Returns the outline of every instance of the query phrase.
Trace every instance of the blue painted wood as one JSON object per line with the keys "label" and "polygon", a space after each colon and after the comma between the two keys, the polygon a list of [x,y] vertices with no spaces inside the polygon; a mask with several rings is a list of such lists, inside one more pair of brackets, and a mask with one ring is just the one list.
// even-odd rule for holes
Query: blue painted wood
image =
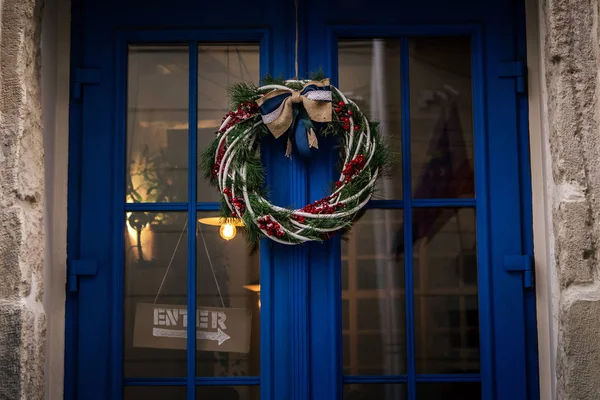
{"label": "blue painted wood", "polygon": [[198,152],[197,147],[198,73],[198,41],[191,41],[189,45],[189,89],[188,151],[188,193],[188,244],[187,303],[188,315],[187,338],[187,400],[195,400],[196,354],[196,287],[197,280],[196,249],[197,245],[196,234],[197,215],[195,211],[197,191],[197,170],[194,166],[198,165],[197,156]]}
{"label": "blue painted wood", "polygon": [[[68,216],[67,239],[67,259],[79,259],[80,255],[81,229],[80,221],[81,205],[80,199],[81,187],[81,162],[82,154],[81,150],[82,134],[82,106],[81,101],[77,102],[71,101],[69,105],[69,144],[68,197],[67,202]],[[78,342],[79,333],[77,316],[79,312],[78,301],[79,295],[66,291],[65,306],[65,333],[64,386],[63,391],[65,400],[73,400],[77,399],[78,375],[78,357],[77,346],[71,345]],[[71,39],[72,49],[70,57],[70,69],[72,70],[80,66],[82,56],[83,40],[81,36],[76,34],[81,31],[82,23],[82,8],[76,1],[72,6]]]}
{"label": "blue painted wood", "polygon": [[488,179],[489,174],[487,134],[485,120],[485,100],[483,39],[481,35],[481,29],[476,29],[471,37],[472,61],[472,71],[473,123],[474,137],[479,138],[474,144],[474,149],[476,156],[474,161],[475,187],[477,201],[476,216],[476,226],[478,271],[480,342],[480,357],[482,381],[482,398],[494,398],[494,388],[495,382],[494,378],[493,351],[493,311],[489,289],[491,285],[491,279],[489,248],[489,234],[486,229],[489,225],[490,210],[489,206]]}
{"label": "blue painted wood", "polygon": [[[489,232],[491,285],[490,289],[493,314],[494,382],[495,386],[494,395],[498,398],[527,399],[527,384],[524,299],[522,285],[522,276],[508,273],[500,268],[504,255],[515,254],[524,254],[522,230],[513,228],[522,224],[521,207],[522,199],[518,182],[520,176],[518,151],[519,147],[518,128],[517,98],[514,81],[487,74],[485,99],[489,171],[488,200],[490,224],[485,226]],[[482,38],[485,44],[484,65],[493,66],[518,56],[514,42],[503,39],[508,35],[515,35],[515,9],[495,5],[489,9],[497,17],[488,19]],[[507,155],[512,153],[513,157],[508,159]],[[505,358],[504,354],[512,354]]]}
{"label": "blue painted wood", "polygon": [[[188,203],[180,202],[174,202],[172,203],[124,203],[124,211],[129,211],[158,212],[181,211],[188,211]],[[206,209],[206,206],[200,204],[196,207],[199,208]],[[123,203],[122,198],[119,202]],[[218,208],[218,204],[216,207]]]}
{"label": "blue painted wood", "polygon": [[[261,304],[261,310],[273,310],[273,312],[265,312],[261,311],[260,320],[260,339],[261,343],[260,360],[261,376],[271,377],[275,375],[275,346],[269,344],[275,344],[275,339],[274,328],[275,324],[274,317],[275,303],[273,302],[274,294],[274,255],[272,249],[268,240],[262,239],[260,246],[260,276],[261,290],[260,294]],[[261,143],[261,158],[266,171],[273,171],[273,140],[269,138]],[[261,42],[261,71],[273,71],[272,59],[269,49],[270,41],[266,37]],[[275,385],[273,379],[261,379],[260,394],[261,398],[272,399]],[[274,179],[274,173],[268,173],[266,176],[266,182],[268,187],[273,187]]]}
{"label": "blue painted wood", "polygon": [[[408,383],[409,379],[408,375],[345,375],[343,378],[343,384],[375,384],[379,383],[383,384],[390,383]],[[481,382],[481,374],[415,374],[415,381],[419,383],[444,382],[456,383],[463,382]]]}
{"label": "blue painted wood", "polygon": [[[405,203],[403,218],[404,222],[404,236],[405,280],[406,328],[406,336],[408,388],[408,400],[416,399],[415,377],[416,373],[415,360],[415,336],[414,328],[415,324],[414,307],[413,251],[412,244],[413,235],[412,214],[412,199]],[[411,153],[410,87],[409,48],[408,38],[402,38],[400,44],[400,57],[402,124],[402,144],[403,198],[408,200],[412,197]]]}
{"label": "blue painted wood", "polygon": [[[311,368],[312,398],[335,399],[340,398],[342,391],[342,358],[341,295],[341,237],[337,235],[325,243],[309,243],[310,293],[310,316],[311,355],[313,362]],[[308,165],[309,175],[309,202],[322,198],[330,188],[334,176],[337,172],[335,168],[338,158],[337,142],[331,138],[319,138],[319,151]],[[332,77],[338,75],[331,73]]]}
{"label": "blue painted wood", "polygon": [[306,245],[298,245],[286,251],[294,256],[290,261],[289,294],[288,292],[290,320],[289,324],[290,344],[290,383],[288,396],[289,400],[306,400],[310,399],[311,386],[309,358],[309,344],[312,336],[308,334],[309,316],[308,300],[309,296],[309,265]]}
{"label": "blue painted wood", "polygon": [[[476,207],[480,295],[481,375],[418,375],[414,369],[414,332],[408,333],[409,374],[391,377],[341,377],[340,240],[334,239],[323,245],[313,244],[292,249],[263,240],[261,248],[261,377],[217,378],[194,377],[169,379],[125,380],[127,385],[189,385],[191,399],[196,384],[261,384],[261,399],[340,399],[343,383],[376,379],[409,382],[410,399],[414,399],[415,382],[482,381],[483,399],[504,398],[518,399],[536,396],[535,352],[530,350],[535,340],[535,313],[532,293],[523,296],[517,276],[509,276],[499,264],[506,254],[531,253],[531,231],[525,228],[531,216],[528,196],[526,111],[514,92],[514,82],[493,75],[499,62],[512,61],[519,55],[515,43],[523,42],[524,33],[515,41],[515,2],[503,1],[491,4],[468,0],[459,4],[440,1],[387,3],[383,0],[348,2],[300,1],[299,74],[322,69],[337,82],[337,37],[401,37],[431,35],[456,35],[472,37],[476,188],[476,199],[421,199],[409,201],[372,201],[370,208],[404,208],[407,233],[410,238],[410,210],[414,207]],[[69,216],[69,257],[96,259],[99,265],[98,277],[81,282],[79,297],[68,297],[65,397],[92,399],[121,398],[122,368],[123,215],[125,211],[189,211],[189,227],[195,225],[195,212],[217,210],[217,203],[194,203],[193,195],[187,203],[163,204],[124,204],[123,168],[126,43],[190,43],[194,41],[261,41],[261,71],[289,77],[295,74],[294,1],[265,1],[249,7],[236,0],[227,4],[227,9],[243,8],[243,12],[223,19],[224,4],[173,0],[166,8],[164,2],[135,0],[96,2],[89,0],[74,0],[73,68],[85,67],[102,70],[102,82],[82,89],[82,103],[71,104]],[[320,197],[335,173],[332,162],[337,155],[333,149],[307,166],[300,160],[284,158],[282,142],[266,138],[263,148],[273,202],[283,205],[300,205]],[[405,176],[405,199],[410,199],[410,180]],[[413,282],[408,253],[406,282]],[[404,156],[404,175],[409,174],[409,153]],[[189,291],[194,293],[195,281],[190,274]],[[189,273],[195,274],[195,263],[191,256]],[[195,190],[195,178],[190,177],[190,190]],[[515,358],[496,357],[517,352]],[[409,311],[406,322],[415,321]],[[193,356],[187,367],[193,372]]]}
{"label": "blue painted wood", "polygon": [[408,383],[409,379],[407,375],[372,375],[374,376],[366,375],[344,375],[343,378],[343,384],[385,384]]}
{"label": "blue painted wood", "polygon": [[[527,96],[518,96],[518,111],[520,151],[519,155],[521,176],[520,183],[520,189],[522,198],[521,205],[522,214],[523,254],[533,255],[534,251],[533,236],[533,214],[531,196],[532,183],[531,179],[529,138],[528,119],[529,113]],[[525,291],[525,306],[527,365],[528,398],[535,399],[540,397],[538,354],[538,341],[536,325],[537,320],[535,290]],[[519,37],[526,37],[525,4],[518,4],[516,12],[516,26]],[[516,40],[517,58],[526,62],[527,56],[526,45],[525,41]]]}
{"label": "blue painted wood", "polygon": [[125,229],[125,185],[124,181],[126,161],[125,151],[126,147],[126,137],[127,103],[126,92],[118,89],[126,87],[127,67],[127,50],[126,43],[121,39],[115,44],[115,70],[114,97],[115,113],[114,128],[115,136],[114,141],[116,145],[114,150],[115,156],[113,182],[113,203],[115,218],[114,228],[112,233],[113,245],[113,265],[123,267],[119,268],[113,268],[111,272],[114,291],[112,298],[111,351],[112,369],[110,377],[109,375],[111,398],[119,398],[122,392],[123,370],[123,339],[122,341],[124,318],[124,272],[123,264],[124,244],[123,233]]}
{"label": "blue painted wood", "polygon": [[[260,384],[260,377],[255,377],[240,376],[236,377],[196,377],[195,382],[196,386],[223,386],[230,385],[239,386],[246,385],[255,386]],[[124,384],[128,386],[186,386],[188,381],[187,378],[130,378],[124,380]]]}
{"label": "blue painted wood", "polygon": [[[283,252],[288,254],[289,281],[288,286],[290,349],[290,380],[287,397],[291,400],[306,400],[310,398],[311,389],[309,347],[310,335],[306,334],[309,323],[309,278],[308,245],[298,245],[287,248],[282,248]],[[291,206],[300,207],[307,203],[308,196],[307,189],[308,176],[307,163],[299,157],[294,157],[283,161],[290,164],[289,174],[287,182],[283,181],[274,182],[275,187],[288,187],[290,191]]]}
{"label": "blue painted wood", "polygon": [[[499,162],[491,165],[488,156],[489,142],[486,121],[491,111],[485,107],[486,102],[494,93],[484,72],[485,54],[483,50],[489,39],[483,38],[481,26],[471,23],[454,26],[443,25],[401,26],[336,26],[334,21],[329,20],[332,25],[328,28],[332,35],[339,37],[396,37],[404,35],[416,36],[423,35],[467,35],[471,37],[473,52],[473,74],[474,122],[476,154],[475,158],[476,174],[477,200],[471,198],[461,205],[462,199],[453,204],[438,200],[412,200],[412,206],[450,206],[477,207],[478,256],[480,265],[479,283],[480,291],[480,309],[481,357],[483,389],[483,398],[494,398],[497,394],[498,377],[494,355],[499,351],[509,351],[516,342],[498,339],[493,341],[494,335],[504,335],[500,328],[493,332],[495,302],[516,291],[518,298],[522,292],[518,285],[508,285],[496,289],[497,298],[492,296],[492,284],[493,274],[501,265],[490,263],[491,218],[502,219],[505,212],[512,212],[512,217],[519,216],[517,209],[520,203],[514,199],[504,211],[491,208],[489,204],[489,186],[495,186],[495,174],[500,175],[504,173]],[[525,386],[523,373],[519,376],[520,380],[509,383],[508,367],[503,375],[507,380],[503,388],[523,395]],[[330,48],[328,59],[329,65],[337,67],[335,51],[337,44],[337,38],[330,38],[326,42]],[[523,339],[523,333],[518,329],[510,334],[515,338]],[[517,360],[518,367],[516,372],[521,374],[525,364],[522,360]],[[531,313],[530,333],[535,336],[535,323]],[[507,98],[499,95],[497,99],[498,105]],[[520,240],[518,236],[509,238],[516,244]],[[404,202],[397,202],[396,207],[406,206]],[[504,228],[504,235],[510,235],[508,228]],[[493,240],[500,240],[501,233],[498,229],[498,236]],[[374,202],[368,206],[381,207]],[[521,320],[520,316],[515,316],[516,323]],[[501,158],[501,153],[496,152],[497,158]],[[517,118],[507,120],[516,123]],[[503,136],[498,132],[498,141]],[[510,47],[511,43],[501,43]],[[523,197],[520,201],[530,201]],[[495,110],[496,115],[503,114]],[[512,207],[512,211],[505,210]],[[517,161],[518,157],[511,159]],[[488,46],[487,51],[492,51]]]}
{"label": "blue painted wood", "polygon": [[416,381],[420,383],[429,382],[481,382],[481,374],[421,374],[416,376]]}

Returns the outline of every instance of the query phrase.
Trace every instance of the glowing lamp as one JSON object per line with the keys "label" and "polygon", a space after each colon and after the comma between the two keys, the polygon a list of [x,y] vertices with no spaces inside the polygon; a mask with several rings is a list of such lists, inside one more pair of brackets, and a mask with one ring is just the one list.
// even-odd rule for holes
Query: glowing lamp
{"label": "glowing lamp", "polygon": [[224,239],[228,241],[232,239],[236,236],[237,230],[234,224],[229,223],[225,223],[223,224],[222,224],[219,230],[220,236]]}
{"label": "glowing lamp", "polygon": [[202,224],[214,226],[220,226],[219,233],[222,238],[228,241],[232,239],[236,236],[237,232],[237,228],[235,227],[240,227],[244,226],[243,221],[237,218],[206,217],[208,218],[202,218],[198,220]]}

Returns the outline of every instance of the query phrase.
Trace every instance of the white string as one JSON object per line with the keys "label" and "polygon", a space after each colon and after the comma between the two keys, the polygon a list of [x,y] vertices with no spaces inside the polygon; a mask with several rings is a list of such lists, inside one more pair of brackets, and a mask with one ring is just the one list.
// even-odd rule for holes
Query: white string
{"label": "white string", "polygon": [[205,239],[203,233],[201,226],[199,226],[199,229],[200,233],[206,253],[215,283],[221,303],[223,308],[225,308],[225,306],[224,302],[219,283],[218,282],[213,264],[211,259]]}
{"label": "white string", "polygon": [[[183,234],[186,230],[187,226],[187,219],[185,224],[180,234],[174,250],[172,254],[168,265],[154,300],[154,304],[156,304],[162,290],[164,284],[173,262],[176,253],[180,244]],[[199,225],[199,230],[201,235],[211,270],[215,283],[221,303],[223,308],[225,308],[224,300],[222,294],[216,275],[203,233],[201,228]]]}
{"label": "white string", "polygon": [[295,75],[296,79],[299,79],[299,63],[298,59],[299,37],[299,27],[298,18],[299,0],[295,0],[295,54]]}
{"label": "white string", "polygon": [[174,250],[171,257],[168,265],[154,300],[155,305],[159,297],[167,276],[171,267],[176,253],[180,244],[183,234],[185,231],[187,227],[187,218],[184,226],[180,234]]}

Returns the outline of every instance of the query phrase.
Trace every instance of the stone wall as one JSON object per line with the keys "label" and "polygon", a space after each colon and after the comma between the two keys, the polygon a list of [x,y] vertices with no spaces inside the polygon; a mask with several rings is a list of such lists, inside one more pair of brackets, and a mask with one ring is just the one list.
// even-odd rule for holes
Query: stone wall
{"label": "stone wall", "polygon": [[600,59],[597,0],[546,0],[543,5],[546,30],[545,37],[544,62],[547,94],[548,122],[553,188],[551,195],[554,251],[558,287],[556,385],[557,399],[600,399],[600,282],[598,272],[598,263],[600,259],[600,141],[598,99]]}
{"label": "stone wall", "polygon": [[0,344],[0,399],[43,399],[43,378],[45,331],[45,317],[42,305],[43,285],[42,279],[44,239],[43,204],[44,188],[43,145],[41,127],[40,75],[40,55],[41,1],[31,0],[2,0],[0,4]]}

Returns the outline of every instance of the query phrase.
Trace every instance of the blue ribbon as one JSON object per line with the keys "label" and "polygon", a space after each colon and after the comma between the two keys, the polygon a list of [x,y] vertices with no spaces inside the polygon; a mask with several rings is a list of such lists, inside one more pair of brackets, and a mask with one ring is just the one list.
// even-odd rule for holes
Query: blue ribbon
{"label": "blue ribbon", "polygon": [[[327,80],[327,85],[319,85],[312,83],[307,84],[300,93],[291,91],[277,90],[268,95],[258,104],[264,122],[276,137],[287,131],[289,137],[301,157],[310,157],[316,149],[310,147],[308,136],[311,129],[317,134],[321,129],[321,122],[331,121],[331,90]],[[291,111],[291,123],[286,130],[286,125],[281,125],[290,118]],[[311,118],[311,113],[318,119]],[[328,109],[322,110],[326,104]],[[292,104],[283,104],[287,101]],[[294,95],[295,99],[290,100]],[[272,126],[280,124],[276,127]]]}

